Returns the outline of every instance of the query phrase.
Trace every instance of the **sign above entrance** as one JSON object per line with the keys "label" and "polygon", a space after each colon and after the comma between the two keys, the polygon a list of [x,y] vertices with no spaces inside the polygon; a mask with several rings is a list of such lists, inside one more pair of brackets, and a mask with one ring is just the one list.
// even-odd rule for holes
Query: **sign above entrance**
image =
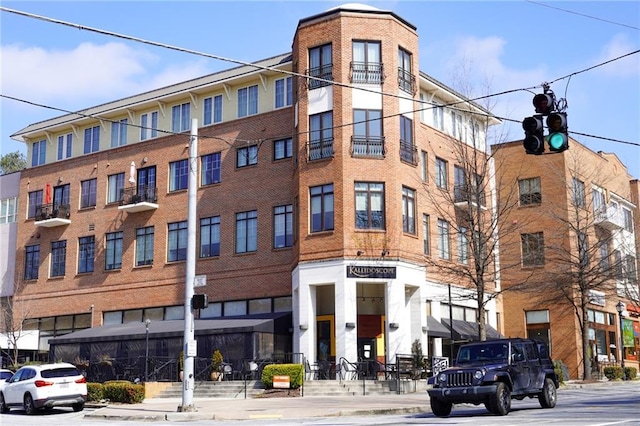
{"label": "sign above entrance", "polygon": [[365,266],[358,266],[352,265],[347,267],[347,278],[379,278],[396,279],[396,267]]}

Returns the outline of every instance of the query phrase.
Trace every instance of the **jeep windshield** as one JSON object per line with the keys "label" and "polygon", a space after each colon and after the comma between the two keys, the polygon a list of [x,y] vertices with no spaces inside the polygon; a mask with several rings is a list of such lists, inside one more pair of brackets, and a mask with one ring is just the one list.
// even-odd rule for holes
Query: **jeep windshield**
{"label": "jeep windshield", "polygon": [[462,346],[459,350],[455,365],[472,365],[477,364],[482,365],[491,364],[508,363],[509,348],[507,343],[492,343],[488,342],[480,345],[474,345]]}

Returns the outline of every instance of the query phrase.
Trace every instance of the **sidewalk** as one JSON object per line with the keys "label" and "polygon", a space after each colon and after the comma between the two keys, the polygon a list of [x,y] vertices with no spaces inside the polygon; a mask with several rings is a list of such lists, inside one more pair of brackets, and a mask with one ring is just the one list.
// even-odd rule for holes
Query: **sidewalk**
{"label": "sidewalk", "polygon": [[[406,414],[431,412],[427,392],[416,392],[418,393],[340,397],[322,396],[271,398],[228,399],[224,398],[194,398],[195,412],[177,412],[182,402],[181,398],[150,398],[139,404],[112,404],[85,415],[86,418],[108,420],[162,421],[217,420],[286,419],[363,415]],[[594,382],[590,383],[568,382],[560,390],[599,386],[611,386],[628,382]],[[640,385],[640,380],[633,383]]]}

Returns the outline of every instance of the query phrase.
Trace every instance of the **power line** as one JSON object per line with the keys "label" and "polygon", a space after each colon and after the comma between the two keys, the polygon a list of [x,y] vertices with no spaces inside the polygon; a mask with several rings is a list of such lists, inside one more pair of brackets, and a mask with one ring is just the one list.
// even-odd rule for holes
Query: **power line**
{"label": "power line", "polygon": [[530,3],[549,8],[576,15],[608,23],[637,30],[640,30],[640,28],[634,26],[613,21],[585,14],[561,8],[544,3],[539,2],[531,0],[524,0]]}

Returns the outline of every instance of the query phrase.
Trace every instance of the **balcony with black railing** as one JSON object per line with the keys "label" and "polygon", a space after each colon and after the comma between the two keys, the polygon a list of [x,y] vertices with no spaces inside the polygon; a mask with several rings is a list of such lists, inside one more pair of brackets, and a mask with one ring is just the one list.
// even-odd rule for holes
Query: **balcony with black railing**
{"label": "balcony with black railing", "polygon": [[413,95],[417,92],[416,80],[415,76],[408,71],[400,67],[398,69],[398,84],[400,88],[404,91]]}
{"label": "balcony with black railing", "polygon": [[133,213],[157,209],[159,207],[157,203],[157,188],[153,186],[142,185],[140,186],[134,186],[121,190],[120,200],[118,209]]}
{"label": "balcony with black railing", "polygon": [[45,227],[53,227],[67,225],[71,223],[70,216],[70,208],[69,204],[50,203],[48,204],[37,205],[35,211],[35,225]]}
{"label": "balcony with black railing", "polygon": [[454,185],[454,205],[459,208],[479,207],[482,209],[486,209],[486,197],[484,191],[473,187],[472,185],[464,184]]}
{"label": "balcony with black railing", "polygon": [[380,84],[384,82],[383,63],[361,62],[357,62],[355,61],[350,63],[350,79],[351,83]]}
{"label": "balcony with black railing", "polygon": [[400,157],[401,161],[414,165],[418,165],[418,157],[417,150],[416,146],[411,143],[402,141],[400,143]]}
{"label": "balcony with black railing", "polygon": [[351,153],[352,157],[369,158],[384,158],[385,152],[384,137],[375,137],[355,136],[351,136]]}
{"label": "balcony with black railing", "polygon": [[309,141],[307,145],[308,153],[308,161],[314,161],[323,159],[332,158],[334,154],[333,142],[333,138],[322,139]]}
{"label": "balcony with black railing", "polygon": [[[329,64],[318,67],[307,69],[305,73],[307,75],[310,77],[315,77],[315,78],[308,78],[308,89],[310,90],[322,87],[331,85],[333,80],[333,73],[332,75],[333,65]],[[323,79],[321,80],[314,79],[316,78]],[[321,81],[326,80],[328,81]]]}

